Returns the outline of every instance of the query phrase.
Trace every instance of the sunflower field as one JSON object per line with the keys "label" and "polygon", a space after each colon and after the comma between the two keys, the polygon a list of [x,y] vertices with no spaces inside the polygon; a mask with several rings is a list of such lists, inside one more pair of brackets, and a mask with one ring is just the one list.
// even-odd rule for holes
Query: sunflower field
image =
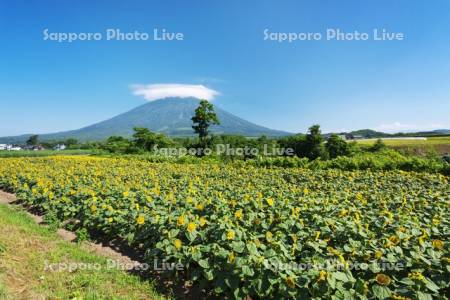
{"label": "sunflower field", "polygon": [[42,211],[54,213],[60,221],[78,220],[83,228],[95,230],[112,239],[120,237],[134,246],[146,249],[146,257],[150,262],[159,257],[169,263],[181,263],[183,270],[173,270],[173,275],[199,286],[214,296],[234,298],[357,299],[447,299],[450,292],[449,214],[450,194],[449,179],[446,175],[397,171],[375,171],[309,170],[298,168],[265,168],[248,165],[191,164],[154,163],[136,159],[58,156],[41,158],[0,158],[0,188],[14,193],[26,204]]}

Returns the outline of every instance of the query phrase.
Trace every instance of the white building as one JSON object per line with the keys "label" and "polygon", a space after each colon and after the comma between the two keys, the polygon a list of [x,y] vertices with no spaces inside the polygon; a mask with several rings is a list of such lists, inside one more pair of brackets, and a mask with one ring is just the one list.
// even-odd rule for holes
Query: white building
{"label": "white building", "polygon": [[57,151],[61,150],[65,150],[66,148],[67,147],[63,144],[57,144],[54,148],[54,150],[58,150]]}
{"label": "white building", "polygon": [[[14,150],[21,150],[21,148],[19,147],[14,147],[13,145],[9,144],[0,144],[0,150],[8,150],[6,151]],[[20,149],[17,149],[18,148]]]}

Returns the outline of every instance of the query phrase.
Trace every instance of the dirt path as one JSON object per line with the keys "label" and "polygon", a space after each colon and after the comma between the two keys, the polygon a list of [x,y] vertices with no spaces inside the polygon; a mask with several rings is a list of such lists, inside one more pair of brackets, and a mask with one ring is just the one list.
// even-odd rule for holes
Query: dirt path
{"label": "dirt path", "polygon": [[16,196],[13,194],[7,193],[1,190],[0,191],[0,203],[7,204],[9,204],[17,200]]}

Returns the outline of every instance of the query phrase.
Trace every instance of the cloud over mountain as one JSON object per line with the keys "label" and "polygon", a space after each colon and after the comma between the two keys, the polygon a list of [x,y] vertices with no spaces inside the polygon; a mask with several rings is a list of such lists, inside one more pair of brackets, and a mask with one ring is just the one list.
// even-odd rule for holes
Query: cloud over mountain
{"label": "cloud over mountain", "polygon": [[169,84],[149,84],[147,85],[135,84],[131,86],[134,95],[142,96],[149,101],[153,101],[159,99],[174,97],[181,98],[186,98],[191,97],[199,99],[205,99],[209,101],[213,100],[216,96],[220,94],[219,92],[201,85],[181,84],[171,83]]}

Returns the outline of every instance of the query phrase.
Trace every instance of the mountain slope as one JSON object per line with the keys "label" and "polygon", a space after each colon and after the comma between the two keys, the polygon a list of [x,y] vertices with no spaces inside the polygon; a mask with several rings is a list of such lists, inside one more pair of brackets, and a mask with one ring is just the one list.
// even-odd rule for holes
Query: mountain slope
{"label": "mountain slope", "polygon": [[[76,130],[40,135],[40,140],[60,140],[70,138],[74,138],[85,141],[88,140],[101,140],[113,135],[127,136],[131,136],[133,132],[133,127],[146,127],[153,131],[164,133],[173,136],[184,136],[193,135],[192,124],[191,118],[200,100],[193,98],[168,98],[147,103],[129,111],[104,121]],[[221,123],[219,126],[212,126],[211,131],[215,134],[238,134],[246,136],[258,136],[262,135],[273,136],[280,136],[290,134],[286,132],[274,130],[260,126],[242,119],[215,106],[215,110]],[[15,142],[24,141],[30,135],[22,135],[24,136],[0,138],[0,142]]]}

